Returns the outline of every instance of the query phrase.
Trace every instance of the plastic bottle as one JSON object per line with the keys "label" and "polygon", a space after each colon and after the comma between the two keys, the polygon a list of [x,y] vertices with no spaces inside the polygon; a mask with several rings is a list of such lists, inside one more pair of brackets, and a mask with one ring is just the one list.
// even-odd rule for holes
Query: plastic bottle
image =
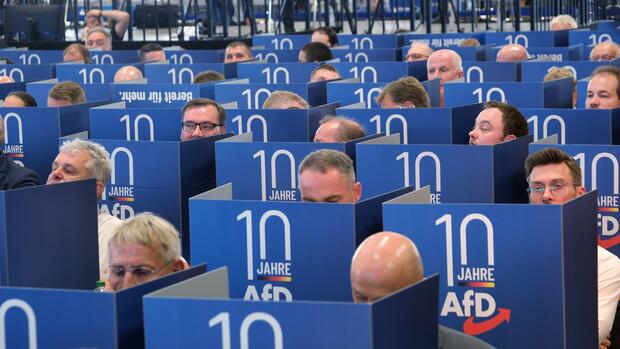
{"label": "plastic bottle", "polygon": [[102,281],[100,280],[96,282],[96,288],[93,290],[96,292],[108,292],[108,291],[105,286],[105,281]]}

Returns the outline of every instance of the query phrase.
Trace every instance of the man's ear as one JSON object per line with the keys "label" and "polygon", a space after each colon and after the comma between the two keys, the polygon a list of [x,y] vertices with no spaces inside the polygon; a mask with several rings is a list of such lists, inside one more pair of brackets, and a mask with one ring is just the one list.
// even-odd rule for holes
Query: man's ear
{"label": "man's ear", "polygon": [[355,202],[357,202],[360,200],[362,193],[362,187],[360,182],[356,182],[354,186],[354,190]]}
{"label": "man's ear", "polygon": [[96,190],[97,198],[101,198],[104,190],[105,189],[105,185],[104,183],[100,181],[96,181]]}
{"label": "man's ear", "polygon": [[464,72],[463,70],[459,70],[457,73],[457,78],[462,78],[464,76]]}
{"label": "man's ear", "polygon": [[508,135],[504,137],[503,141],[506,142],[513,140],[517,138],[516,136],[511,134],[512,135]]}
{"label": "man's ear", "polygon": [[580,185],[581,186],[577,187],[576,193],[577,191],[577,196],[581,196],[581,195],[585,194],[586,190],[585,187]]}
{"label": "man's ear", "polygon": [[408,108],[415,108],[415,104],[413,102],[409,101],[405,101],[402,105],[403,107]]}
{"label": "man's ear", "polygon": [[189,269],[190,267],[186,260],[182,257],[181,257],[175,261],[172,265],[173,269],[173,272],[181,271],[182,270]]}

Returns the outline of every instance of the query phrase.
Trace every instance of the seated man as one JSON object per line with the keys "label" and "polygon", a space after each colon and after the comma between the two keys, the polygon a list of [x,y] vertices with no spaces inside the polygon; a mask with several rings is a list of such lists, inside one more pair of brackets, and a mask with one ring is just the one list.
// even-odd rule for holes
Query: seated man
{"label": "seated man", "polygon": [[225,52],[224,63],[240,62],[252,60],[253,57],[250,46],[248,46],[245,42],[239,41],[234,41],[226,46]]}
{"label": "seated man", "polygon": [[519,44],[510,44],[506,45],[499,50],[496,57],[496,62],[518,62],[529,58],[529,54],[526,48]]}
{"label": "seated man", "polygon": [[0,84],[11,83],[15,82],[15,80],[11,77],[6,75],[2,75],[1,77],[0,75]]}
{"label": "seated man", "polygon": [[[528,190],[530,203],[535,204],[562,204],[584,194],[586,190],[582,185],[582,176],[581,169],[574,159],[562,151],[556,148],[545,148],[528,156],[525,163],[525,171],[529,186]],[[620,259],[600,246],[597,246],[598,265],[597,269],[598,291],[598,317],[599,343],[603,344],[611,329],[620,295]]]}
{"label": "seated man", "polygon": [[106,29],[102,27],[95,27],[88,30],[85,43],[86,47],[90,50],[96,49],[104,51],[112,51],[112,37]]}
{"label": "seated man", "polygon": [[566,78],[571,78],[573,83],[572,104],[573,108],[576,108],[577,101],[578,97],[576,85],[576,80],[572,70],[570,68],[564,67],[559,68],[555,67],[550,69],[548,73],[544,76],[544,81],[549,81],[561,79]]}
{"label": "seated man", "polygon": [[173,225],[164,219],[149,213],[142,213],[122,223],[115,231],[108,244],[108,257],[110,274],[108,280],[112,290],[117,291],[132,287],[187,268],[187,264],[181,256],[181,251],[179,234]]}
{"label": "seated man", "polygon": [[115,74],[114,79],[114,83],[118,83],[123,82],[143,79],[143,75],[140,69],[130,65],[119,68]]}
{"label": "seated man", "polygon": [[[33,171],[17,164],[9,157],[4,152],[0,150],[0,190],[7,190],[40,185],[39,176]],[[5,144],[5,140],[4,123],[2,118],[0,115],[0,144]]]}
{"label": "seated man", "polygon": [[386,85],[376,99],[376,102],[383,108],[430,108],[430,102],[429,97],[426,91],[419,81],[414,77],[404,77],[387,85]]}
{"label": "seated man", "polygon": [[207,98],[195,98],[186,103],[182,110],[182,129],[180,137],[182,141],[206,137],[226,133],[226,111],[216,102]]}
{"label": "seated man", "polygon": [[320,42],[324,44],[329,47],[337,47],[339,42],[336,31],[330,27],[320,27],[312,31],[311,42]]}
{"label": "seated man", "polygon": [[528,125],[525,118],[518,109],[510,105],[499,102],[492,101],[486,103],[483,110],[479,114],[476,119],[474,128],[469,133],[470,138],[469,143],[473,145],[493,145],[516,139],[520,137],[525,136],[529,133]]}
{"label": "seated man", "polygon": [[320,42],[312,42],[307,44],[302,47],[299,53],[298,61],[303,63],[307,62],[322,62],[333,59],[332,52],[328,46]]}
{"label": "seated man", "polygon": [[3,102],[3,107],[36,107],[37,103],[33,96],[26,92],[20,91],[16,91],[8,94],[5,98]]}
{"label": "seated man", "polygon": [[63,62],[70,62],[81,61],[87,64],[92,63],[89,50],[83,44],[74,43],[67,46],[63,52]]}
{"label": "seated man", "polygon": [[613,66],[600,66],[593,71],[588,82],[587,93],[585,104],[585,109],[612,109],[620,107],[620,68]]}
{"label": "seated man", "polygon": [[210,82],[216,81],[220,81],[225,79],[224,75],[220,73],[215,71],[210,70],[208,71],[201,72],[194,77],[193,82],[195,84]]}
{"label": "seated man", "polygon": [[342,143],[367,136],[364,129],[359,123],[354,120],[343,117],[329,115],[322,118],[319,122],[320,126],[317,130],[314,137],[314,143],[320,143],[324,142],[331,143]]}
{"label": "seated man", "polygon": [[289,91],[277,90],[273,91],[263,104],[263,109],[308,109],[309,105],[305,99],[298,95]]}
{"label": "seated man", "polygon": [[480,42],[475,38],[467,38],[469,39],[465,39],[460,42],[459,47],[477,47],[481,46]]}
{"label": "seated man", "polygon": [[433,49],[428,45],[424,43],[412,43],[408,51],[404,61],[410,62],[427,60],[431,55],[433,53]]}
{"label": "seated man", "polygon": [[118,10],[108,10],[92,9],[85,14],[85,26],[84,31],[87,32],[91,29],[97,27],[104,27],[103,18],[104,17],[108,19],[109,28],[112,40],[119,41],[123,39],[129,25],[130,19],[129,13]]}
{"label": "seated man", "polygon": [[[416,245],[409,239],[403,235],[392,232],[380,232],[370,236],[359,245],[352,259],[351,266],[351,283],[353,294],[353,300],[358,303],[363,302],[373,302],[401,289],[421,281],[424,277],[423,264]],[[487,349],[493,347],[478,339],[440,325],[438,331],[438,349]]]}
{"label": "seated man", "polygon": [[335,150],[322,149],[309,154],[301,163],[298,171],[299,177],[299,187],[303,201],[312,202],[345,203],[354,203],[360,200],[361,194],[361,184],[356,180],[353,162],[346,154]]}
{"label": "seated man", "polygon": [[337,69],[333,65],[329,64],[322,64],[313,70],[311,74],[311,82],[326,81],[340,79],[341,77]]}
{"label": "seated man", "polygon": [[577,22],[572,16],[563,14],[555,17],[549,22],[550,30],[553,31],[565,30],[578,28]]}
{"label": "seated man", "polygon": [[86,101],[84,92],[80,85],[72,81],[64,81],[54,85],[48,94],[47,105],[49,107],[59,107],[77,104],[85,103]]}
{"label": "seated man", "polygon": [[612,41],[605,41],[598,44],[591,50],[590,55],[590,61],[610,61],[620,57],[620,46]]}
{"label": "seated man", "polygon": [[162,46],[156,43],[148,43],[140,47],[139,52],[139,62],[161,62],[166,61],[166,58],[164,50]]}
{"label": "seated man", "polygon": [[[96,143],[79,139],[75,139],[62,145],[58,154],[52,164],[52,170],[49,175],[47,180],[47,184],[53,184],[87,179],[92,178],[96,178],[96,189],[97,201],[101,200],[107,182],[111,175],[111,162],[109,153],[100,145]],[[99,262],[100,278],[105,281],[107,266],[107,250],[108,242],[114,230],[121,222],[118,218],[112,216],[108,213],[99,211],[98,216],[98,232]]]}
{"label": "seated man", "polygon": [[464,73],[462,67],[462,60],[459,54],[452,50],[446,49],[442,49],[431,54],[427,61],[427,80],[440,79],[440,107],[444,107],[444,88],[445,82],[455,80],[463,77]]}

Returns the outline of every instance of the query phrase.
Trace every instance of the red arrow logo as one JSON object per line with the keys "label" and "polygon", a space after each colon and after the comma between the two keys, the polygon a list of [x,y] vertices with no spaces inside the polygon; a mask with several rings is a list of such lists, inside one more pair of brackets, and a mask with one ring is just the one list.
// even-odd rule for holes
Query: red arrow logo
{"label": "red arrow logo", "polygon": [[617,234],[619,235],[611,239],[601,240],[600,236],[598,237],[597,238],[598,245],[606,249],[608,249],[617,245],[620,244],[620,234]]}
{"label": "red arrow logo", "polygon": [[505,321],[509,323],[511,311],[512,310],[504,308],[499,308],[499,313],[493,317],[487,320],[477,323],[474,322],[474,318],[473,316],[466,319],[463,325],[463,332],[469,335],[476,335],[487,332],[493,329],[498,326]]}

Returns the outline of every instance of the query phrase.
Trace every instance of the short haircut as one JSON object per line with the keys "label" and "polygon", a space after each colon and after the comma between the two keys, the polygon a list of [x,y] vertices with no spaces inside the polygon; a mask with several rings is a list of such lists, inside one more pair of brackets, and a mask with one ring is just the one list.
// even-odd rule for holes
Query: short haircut
{"label": "short haircut", "polygon": [[111,175],[111,168],[112,166],[109,153],[105,149],[104,147],[97,143],[81,139],[74,139],[62,144],[58,153],[74,153],[82,151],[86,152],[91,156],[91,160],[86,163],[85,166],[91,176],[105,185],[108,181]]}
{"label": "short haircut", "polygon": [[551,27],[555,24],[563,24],[569,26],[569,28],[573,29],[578,28],[578,25],[576,21],[572,16],[563,14],[555,17],[549,22],[549,26]]}
{"label": "short haircut", "polygon": [[34,97],[28,93],[27,92],[19,91],[15,91],[10,93],[3,99],[9,98],[7,97],[12,96],[13,96],[20,99],[20,100],[24,102],[24,106],[27,107],[37,107],[37,103]]}
{"label": "short haircut", "polygon": [[590,60],[593,60],[593,55],[594,51],[598,46],[605,45],[609,45],[614,48],[616,57],[620,56],[620,45],[617,44],[617,43],[610,41],[603,41],[594,46],[590,52],[589,57]]}
{"label": "short haircut", "polygon": [[160,51],[164,50],[162,46],[156,43],[147,43],[140,47],[139,52],[139,58],[140,62],[144,62],[146,58],[146,54],[150,52]]}
{"label": "short haircut", "polygon": [[549,147],[551,148],[545,148],[529,155],[525,162],[525,169],[526,177],[529,183],[530,176],[532,171],[535,167],[553,164],[565,164],[569,169],[573,178],[573,184],[581,186],[582,184],[582,176],[581,169],[573,158],[563,151],[557,148]]}
{"label": "short haircut", "polygon": [[88,30],[86,37],[87,38],[93,33],[97,32],[101,32],[104,33],[106,40],[110,45],[112,41],[112,37],[110,33],[107,29],[102,26],[98,26]]}
{"label": "short haircut", "polygon": [[263,105],[263,109],[276,109],[278,105],[289,103],[296,103],[302,105],[304,109],[309,108],[309,104],[305,99],[298,95],[292,92],[288,91],[281,90],[277,90],[272,92],[268,98],[265,101]]}
{"label": "short haircut", "polygon": [[183,120],[185,114],[187,110],[194,107],[205,106],[213,106],[216,108],[218,117],[218,123],[222,125],[226,125],[226,113],[224,109],[218,103],[213,100],[206,98],[195,98],[186,103],[182,109],[182,114]]}
{"label": "short haircut", "polygon": [[322,118],[319,122],[320,125],[330,122],[338,122],[338,127],[339,137],[338,141],[342,142],[346,142],[360,138],[365,137],[366,133],[363,127],[356,121],[352,119],[345,117],[339,116],[327,115]]}
{"label": "short haircut", "polygon": [[349,156],[342,152],[329,149],[322,149],[317,151],[313,152],[306,156],[300,165],[298,173],[299,177],[306,170],[308,169],[324,173],[331,169],[337,170],[346,180],[352,187],[356,182],[356,177],[353,162]]}
{"label": "short haircut", "polygon": [[70,50],[74,48],[78,50],[84,58],[84,63],[85,63],[89,64],[93,62],[90,56],[90,52],[88,48],[82,44],[77,43],[73,43],[73,44],[68,45],[63,52],[63,56],[67,54]]}
{"label": "short haircut", "polygon": [[504,136],[513,135],[517,137],[517,138],[525,136],[529,134],[529,128],[526,120],[522,113],[516,108],[508,104],[500,102],[492,101],[488,101],[484,106],[483,110],[492,108],[496,108],[502,113],[502,117],[504,125],[504,129],[503,130]]}
{"label": "short haircut", "polygon": [[225,50],[228,50],[229,48],[240,47],[244,47],[247,51],[250,56],[252,56],[251,47],[246,43],[242,41],[232,41],[227,45]]}
{"label": "short haircut", "polygon": [[86,99],[85,94],[81,86],[75,82],[71,81],[64,81],[56,84],[52,88],[49,92],[48,96],[54,99],[61,100],[68,100],[72,104],[76,104],[85,103]]}
{"label": "short haircut", "polygon": [[571,78],[573,83],[573,89],[577,88],[576,87],[576,79],[571,69],[566,67],[554,67],[549,70],[549,72],[544,76],[544,81],[549,81],[562,79],[567,78]]}
{"label": "short haircut", "polygon": [[430,102],[428,94],[416,77],[404,77],[387,85],[386,85],[376,99],[377,103],[380,103],[388,94],[394,102],[398,104],[404,103],[408,101],[414,104],[416,108],[430,108]]}
{"label": "short haircut", "polygon": [[201,72],[194,77],[193,82],[194,84],[210,82],[223,80],[225,79],[224,75],[220,73],[215,71],[210,70],[208,71]]}
{"label": "short haircut", "polygon": [[330,48],[326,45],[320,42],[311,42],[304,45],[301,50],[305,53],[306,62],[321,62],[333,59],[333,56]]}
{"label": "short haircut", "polygon": [[591,74],[590,79],[599,74],[606,74],[613,75],[616,79],[617,83],[618,81],[616,92],[617,97],[620,97],[620,68],[614,66],[608,65],[604,65],[596,68]]}
{"label": "short haircut", "polygon": [[[118,246],[126,244],[136,244],[151,249],[159,255],[164,263],[168,263],[181,257],[181,251],[179,233],[173,225],[164,219],[148,212],[139,214],[125,221],[117,227],[110,240],[108,247],[114,245]],[[110,247],[107,252],[110,253]]]}
{"label": "short haircut", "polygon": [[315,73],[320,70],[325,70],[337,73],[339,76],[340,74],[339,72],[333,65],[329,64],[321,64],[312,71],[311,76],[311,77],[314,76]]}
{"label": "short haircut", "polygon": [[463,40],[462,40],[459,45],[461,47],[477,47],[481,46],[480,42],[477,39],[473,38],[468,38]]}
{"label": "short haircut", "polygon": [[328,36],[330,44],[332,47],[337,46],[339,42],[338,39],[336,31],[333,28],[329,27],[319,27],[312,32],[315,33],[319,33]]}

